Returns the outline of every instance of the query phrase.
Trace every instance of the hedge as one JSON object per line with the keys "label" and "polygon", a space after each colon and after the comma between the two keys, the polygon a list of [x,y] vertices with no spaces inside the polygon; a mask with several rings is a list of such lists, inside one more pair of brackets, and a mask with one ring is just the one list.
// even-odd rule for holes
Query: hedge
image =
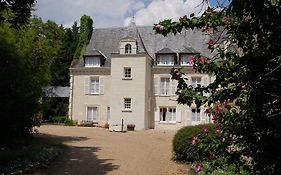
{"label": "hedge", "polygon": [[216,125],[212,124],[205,124],[203,125],[189,126],[182,128],[178,131],[174,137],[173,142],[173,156],[174,160],[181,162],[193,162],[200,159],[200,157],[204,156],[204,152],[203,154],[199,149],[197,145],[192,145],[192,140],[194,136],[199,136],[205,134],[204,129],[206,127],[210,128],[209,129],[208,135],[209,133],[210,135],[215,133]]}

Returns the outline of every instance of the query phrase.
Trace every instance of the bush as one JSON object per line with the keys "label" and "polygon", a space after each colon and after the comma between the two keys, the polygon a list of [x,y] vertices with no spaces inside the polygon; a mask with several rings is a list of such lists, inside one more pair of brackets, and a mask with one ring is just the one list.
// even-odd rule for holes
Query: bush
{"label": "bush", "polygon": [[214,136],[216,125],[212,124],[207,125],[188,126],[183,128],[182,128],[178,131],[174,137],[173,142],[173,152],[174,160],[182,162],[193,162],[200,159],[200,157],[205,156],[207,156],[199,149],[198,145],[192,145],[192,141],[194,136],[198,136],[206,134],[205,133],[203,128],[208,127],[209,131],[208,133],[209,137],[210,137]]}
{"label": "bush", "polygon": [[94,126],[95,123],[91,121],[83,121],[78,125],[81,127],[94,127],[95,125]]}
{"label": "bush", "polygon": [[51,121],[54,123],[64,123],[67,118],[66,116],[53,116],[52,118],[51,116]]}
{"label": "bush", "polygon": [[67,126],[75,126],[76,124],[76,122],[68,118],[66,120],[65,118],[64,125]]}

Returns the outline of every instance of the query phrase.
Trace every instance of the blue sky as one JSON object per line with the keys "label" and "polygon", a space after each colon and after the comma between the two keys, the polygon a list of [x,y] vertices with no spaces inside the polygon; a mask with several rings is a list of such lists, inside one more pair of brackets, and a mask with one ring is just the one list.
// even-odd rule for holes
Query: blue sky
{"label": "blue sky", "polygon": [[[197,5],[201,4],[202,0],[58,0],[38,0],[36,6],[36,10],[33,14],[40,17],[45,21],[49,19],[54,21],[59,24],[63,24],[64,26],[69,27],[75,22],[73,21],[79,21],[80,17],[84,14],[91,16],[94,22],[94,27],[97,28],[106,27],[123,26],[128,24],[134,14],[137,25],[152,25],[162,19],[168,18],[177,19],[181,16],[192,13],[201,14],[207,6],[207,3],[200,7]],[[210,1],[211,6],[216,6],[217,0],[211,0]],[[220,2],[225,0],[218,0]]]}

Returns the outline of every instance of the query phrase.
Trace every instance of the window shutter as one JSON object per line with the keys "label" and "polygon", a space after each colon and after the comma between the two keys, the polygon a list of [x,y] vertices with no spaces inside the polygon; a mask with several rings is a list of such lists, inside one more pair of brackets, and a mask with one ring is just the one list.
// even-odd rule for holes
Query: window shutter
{"label": "window shutter", "polygon": [[104,76],[100,76],[99,79],[99,92],[100,90],[99,94],[104,94]]}
{"label": "window shutter", "polygon": [[155,95],[159,95],[159,77],[157,76],[158,77],[154,77],[154,93]]}
{"label": "window shutter", "polygon": [[155,122],[159,122],[160,120],[160,116],[159,112],[160,114],[159,107],[156,107],[155,109],[154,116]]}
{"label": "window shutter", "polygon": [[181,118],[181,109],[180,108],[176,108],[176,120],[177,122],[181,122],[182,121]]}
{"label": "window shutter", "polygon": [[89,88],[90,84],[90,77],[85,77],[84,82],[84,94],[89,94],[90,92],[90,86]]}

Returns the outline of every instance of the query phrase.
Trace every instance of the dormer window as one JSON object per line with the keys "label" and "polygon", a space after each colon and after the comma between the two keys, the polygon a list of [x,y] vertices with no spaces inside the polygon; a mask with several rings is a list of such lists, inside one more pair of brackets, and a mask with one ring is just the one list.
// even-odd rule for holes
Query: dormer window
{"label": "dormer window", "polygon": [[158,55],[157,64],[157,65],[164,66],[173,66],[174,64],[174,55]]}
{"label": "dormer window", "polygon": [[100,67],[100,57],[86,57],[85,60],[85,67]]}
{"label": "dormer window", "polygon": [[131,54],[132,53],[132,49],[131,44],[126,44],[125,47],[125,54]]}
{"label": "dormer window", "polygon": [[195,57],[195,55],[191,55],[185,54],[180,56],[181,61],[181,65],[184,66],[191,66],[194,64],[190,64],[191,62],[189,61]]}

